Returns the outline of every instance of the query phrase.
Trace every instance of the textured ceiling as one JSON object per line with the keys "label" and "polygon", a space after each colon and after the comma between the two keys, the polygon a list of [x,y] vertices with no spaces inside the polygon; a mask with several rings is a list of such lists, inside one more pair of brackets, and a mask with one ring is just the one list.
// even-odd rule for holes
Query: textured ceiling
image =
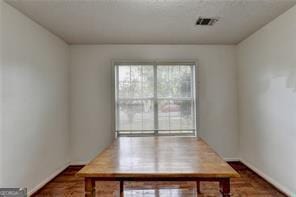
{"label": "textured ceiling", "polygon": [[[29,17],[66,41],[71,44],[235,44],[242,40],[258,29],[296,4],[296,0],[6,0],[6,2],[19,10]],[[213,26],[207,27],[194,26],[198,16],[215,17],[220,17],[220,21]]]}

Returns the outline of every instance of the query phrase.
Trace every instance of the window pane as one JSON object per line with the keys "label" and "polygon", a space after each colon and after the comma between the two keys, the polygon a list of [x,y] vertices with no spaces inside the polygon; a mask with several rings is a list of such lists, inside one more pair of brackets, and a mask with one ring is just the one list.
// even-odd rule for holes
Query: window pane
{"label": "window pane", "polygon": [[159,100],[158,103],[158,128],[161,129],[170,129],[170,106],[169,100]]}
{"label": "window pane", "polygon": [[119,97],[129,97],[130,87],[130,66],[121,66],[119,67],[118,68],[118,89]]}
{"label": "window pane", "polygon": [[184,101],[180,101],[180,124],[182,129],[193,129],[194,127],[194,123],[193,108],[192,101],[190,100],[186,100]]}
{"label": "window pane", "polygon": [[143,89],[142,97],[147,97],[152,98],[154,95],[154,75],[153,66],[142,66],[142,91]]}
{"label": "window pane", "polygon": [[169,97],[171,94],[170,85],[169,70],[169,66],[158,66],[157,69],[157,96],[160,97]]}
{"label": "window pane", "polygon": [[118,93],[119,98],[138,98],[153,97],[154,92],[153,81],[154,81],[153,66],[145,65],[138,66],[134,65],[130,66],[118,66]]}
{"label": "window pane", "polygon": [[163,65],[165,66],[160,65],[157,69],[157,89],[158,97],[162,97],[165,98],[170,97],[177,98],[192,97],[192,66],[184,65]]}
{"label": "window pane", "polygon": [[191,100],[159,100],[158,103],[158,109],[159,129],[162,130],[179,130],[190,129],[194,129],[194,126],[192,102]]}
{"label": "window pane", "polygon": [[153,101],[151,100],[124,100],[120,101],[118,106],[119,110],[118,109],[119,119],[119,130],[139,130],[137,131],[146,130],[153,130],[154,128],[154,120],[153,105]]}

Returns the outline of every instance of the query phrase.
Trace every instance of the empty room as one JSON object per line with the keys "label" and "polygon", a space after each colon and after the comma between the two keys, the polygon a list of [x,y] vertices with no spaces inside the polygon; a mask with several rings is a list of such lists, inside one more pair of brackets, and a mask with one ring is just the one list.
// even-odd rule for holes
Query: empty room
{"label": "empty room", "polygon": [[0,197],[196,197],[296,197],[296,0],[0,0]]}

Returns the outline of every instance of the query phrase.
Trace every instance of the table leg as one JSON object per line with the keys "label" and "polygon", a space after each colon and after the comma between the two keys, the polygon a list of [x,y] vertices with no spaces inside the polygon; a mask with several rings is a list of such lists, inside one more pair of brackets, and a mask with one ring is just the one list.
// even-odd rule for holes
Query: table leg
{"label": "table leg", "polygon": [[220,192],[221,192],[223,197],[230,197],[230,179],[228,178],[224,178],[219,181],[220,187]]}
{"label": "table leg", "polygon": [[95,180],[91,178],[85,178],[85,197],[95,197]]}
{"label": "table leg", "polygon": [[122,179],[120,182],[120,197],[124,197],[124,182]]}
{"label": "table leg", "polygon": [[198,179],[196,182],[197,195],[200,194],[201,194],[200,187],[200,181]]}

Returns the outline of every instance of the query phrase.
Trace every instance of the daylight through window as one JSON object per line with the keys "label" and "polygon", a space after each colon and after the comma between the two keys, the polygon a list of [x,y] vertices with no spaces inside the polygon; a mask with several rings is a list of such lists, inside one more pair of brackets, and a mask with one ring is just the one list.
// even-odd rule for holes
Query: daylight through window
{"label": "daylight through window", "polygon": [[118,63],[115,66],[115,81],[116,86],[115,90],[116,112],[116,131],[118,135],[195,135],[196,121],[196,108],[195,75],[196,65],[191,63]]}

